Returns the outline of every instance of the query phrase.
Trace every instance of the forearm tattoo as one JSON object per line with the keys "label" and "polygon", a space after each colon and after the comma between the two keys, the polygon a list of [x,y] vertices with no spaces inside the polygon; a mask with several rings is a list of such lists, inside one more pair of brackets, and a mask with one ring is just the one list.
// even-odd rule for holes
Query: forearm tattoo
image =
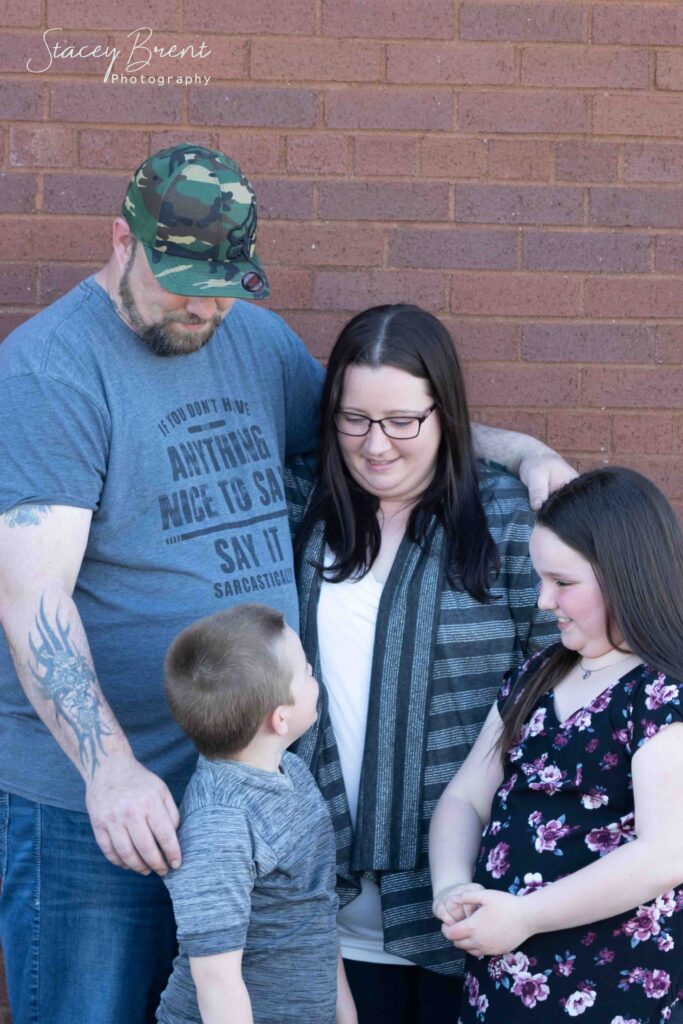
{"label": "forearm tattoo", "polygon": [[6,512],[3,517],[11,529],[16,526],[33,526],[40,525],[41,521],[51,512],[51,506],[43,504],[29,505],[31,504],[24,504],[15,506]]}
{"label": "forearm tattoo", "polygon": [[61,624],[58,611],[52,624],[47,617],[42,599],[35,622],[36,640],[31,632],[28,637],[33,660],[28,664],[45,700],[53,702],[57,720],[61,719],[71,727],[78,741],[80,761],[93,775],[99,763],[98,752],[103,752],[102,738],[111,734],[101,719],[102,701],[96,692],[96,677],[89,660],[80,652],[70,638],[70,626]]}

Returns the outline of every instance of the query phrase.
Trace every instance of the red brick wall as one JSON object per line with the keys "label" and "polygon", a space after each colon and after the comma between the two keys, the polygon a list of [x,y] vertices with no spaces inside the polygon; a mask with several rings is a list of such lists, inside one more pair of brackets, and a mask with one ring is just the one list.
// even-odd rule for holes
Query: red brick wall
{"label": "red brick wall", "polygon": [[[237,156],[256,183],[262,214],[259,245],[273,283],[272,304],[297,328],[315,353],[324,357],[342,321],[368,304],[405,299],[425,305],[448,321],[466,362],[472,404],[478,416],[491,423],[526,428],[564,451],[581,468],[609,459],[641,468],[683,509],[683,145],[683,46],[683,3],[640,0],[500,2],[496,0],[233,0],[118,0],[23,0],[3,5],[6,30],[0,40],[1,230],[0,331],[4,333],[107,259],[110,223],[129,173],[150,151],[176,138],[203,141]],[[204,44],[212,53],[205,59],[158,57],[141,74],[210,74],[209,86],[104,84],[101,58],[55,59],[51,69],[32,75],[48,62],[42,31],[51,27],[50,43],[121,48],[116,70],[122,74],[134,30],[146,23],[154,29],[153,46]]]}

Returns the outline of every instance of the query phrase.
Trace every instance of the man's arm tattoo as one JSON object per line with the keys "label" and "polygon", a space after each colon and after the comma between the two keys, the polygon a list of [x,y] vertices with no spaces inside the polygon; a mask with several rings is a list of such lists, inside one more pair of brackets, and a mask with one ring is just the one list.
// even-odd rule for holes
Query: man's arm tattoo
{"label": "man's arm tattoo", "polygon": [[42,521],[51,511],[51,506],[43,504],[21,504],[10,509],[2,516],[11,528],[18,526],[32,526],[39,525]]}
{"label": "man's arm tattoo", "polygon": [[70,626],[61,624],[58,610],[53,625],[49,621],[41,598],[40,610],[35,620],[37,640],[29,633],[29,643],[33,658],[29,665],[32,674],[39,686],[44,699],[54,703],[56,720],[63,719],[72,729],[78,741],[80,758],[83,765],[90,768],[92,777],[98,765],[98,751],[103,752],[102,738],[111,734],[101,720],[100,713],[102,702],[96,691],[96,676],[87,658],[81,654],[70,638]]}

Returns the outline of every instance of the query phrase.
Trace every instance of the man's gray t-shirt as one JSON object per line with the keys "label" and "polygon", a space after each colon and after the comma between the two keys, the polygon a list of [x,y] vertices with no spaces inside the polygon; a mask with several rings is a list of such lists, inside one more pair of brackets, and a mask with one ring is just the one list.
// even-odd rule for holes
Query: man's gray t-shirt
{"label": "man's gray t-shirt", "polygon": [[200,757],[182,803],[179,834],[183,864],[164,879],[173,899],[180,951],[156,1018],[164,1024],[201,1022],[188,959],[243,949],[242,975],[251,999],[255,1024],[335,1024],[337,945],[334,838],[328,810],[310,773],[297,756],[288,752],[283,755],[280,772],[268,772],[234,761],[213,761]]}
{"label": "man's gray t-shirt", "polygon": [[[165,780],[178,801],[194,768],[196,753],[170,716],[163,695],[163,657],[173,637],[190,622],[238,602],[257,601],[279,608],[296,629],[298,612],[282,473],[284,456],[312,449],[317,443],[318,407],[323,371],[279,316],[246,302],[236,302],[208,344],[189,355],[158,357],[119,319],[106,292],[91,277],[14,332],[0,348],[0,514],[23,503],[75,506],[93,510],[89,539],[73,596],[87,634],[100,684],[139,760]],[[0,787],[34,801],[84,811],[84,785],[79,775],[31,707],[22,690],[0,630]],[[83,654],[60,628],[53,611],[44,622],[38,607],[30,637],[40,652],[36,668],[45,685],[56,666]]]}

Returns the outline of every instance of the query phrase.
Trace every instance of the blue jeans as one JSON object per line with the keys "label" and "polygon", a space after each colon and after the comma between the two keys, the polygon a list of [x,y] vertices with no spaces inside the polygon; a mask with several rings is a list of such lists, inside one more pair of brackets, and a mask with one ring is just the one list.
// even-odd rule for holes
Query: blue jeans
{"label": "blue jeans", "polygon": [[0,940],[5,958],[8,989],[14,1024],[153,1024],[159,997],[166,984],[176,950],[175,925],[171,902],[162,880],[154,874],[146,877],[111,865],[97,847],[87,815],[35,803],[0,791],[0,877],[3,881],[0,897]]}

